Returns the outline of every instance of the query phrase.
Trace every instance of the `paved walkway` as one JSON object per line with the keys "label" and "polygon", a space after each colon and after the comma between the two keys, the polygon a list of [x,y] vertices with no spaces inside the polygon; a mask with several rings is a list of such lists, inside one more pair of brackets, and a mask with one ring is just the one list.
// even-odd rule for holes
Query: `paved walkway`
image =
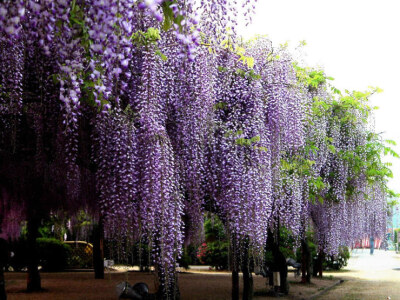
{"label": "paved walkway", "polygon": [[371,299],[376,300],[383,299],[400,300],[400,254],[397,254],[393,251],[375,250],[373,255],[369,255],[369,249],[357,249],[352,252],[348,265],[341,272],[331,273],[325,273],[326,276],[332,275],[346,280],[344,283],[319,298],[328,300],[335,299],[358,300]]}

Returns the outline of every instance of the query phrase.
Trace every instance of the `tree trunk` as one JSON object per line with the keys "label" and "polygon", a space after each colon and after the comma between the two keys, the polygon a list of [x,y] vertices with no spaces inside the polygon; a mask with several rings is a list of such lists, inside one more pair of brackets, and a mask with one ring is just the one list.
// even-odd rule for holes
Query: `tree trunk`
{"label": "tree trunk", "polygon": [[[6,292],[5,289],[5,280],[3,268],[6,266],[8,260],[9,254],[7,242],[3,239],[0,238],[0,300],[6,300],[7,298]],[[0,231],[1,233],[1,228]]]}
{"label": "tree trunk", "polygon": [[0,264],[0,300],[7,300],[7,297],[5,289],[5,283],[4,272],[3,270],[4,266],[1,262]]}
{"label": "tree trunk", "polygon": [[289,284],[287,278],[288,271],[287,270],[287,266],[286,259],[283,254],[279,249],[279,247],[278,247],[277,251],[277,256],[276,258],[278,266],[278,269],[280,273],[280,292],[286,295],[289,293]]}
{"label": "tree trunk", "polygon": [[253,281],[252,274],[249,268],[249,262],[248,259],[246,263],[246,261],[244,261],[242,269],[243,275],[243,300],[249,300],[253,299]]}
{"label": "tree trunk", "polygon": [[270,276],[269,280],[270,284],[273,283],[273,272],[279,272],[280,284],[279,288],[274,286],[276,292],[280,292],[287,295],[289,291],[289,285],[287,279],[287,266],[286,259],[282,253],[279,248],[279,226],[276,239],[271,230],[268,230],[267,245],[268,249],[272,252],[273,261],[270,267]]}
{"label": "tree trunk", "polygon": [[244,243],[244,248],[243,246],[244,252],[242,265],[243,281],[243,300],[249,300],[253,299],[253,280],[252,275],[249,264],[250,264],[249,251],[249,242],[247,239]]}
{"label": "tree trunk", "polygon": [[[269,228],[267,234],[266,251],[268,251],[273,252],[274,244],[274,238],[271,230]],[[267,264],[268,271],[268,282],[269,286],[273,287],[274,283],[273,282],[273,273],[276,268],[275,267],[274,261],[273,260],[271,264]]]}
{"label": "tree trunk", "polygon": [[318,275],[321,279],[323,275],[323,268],[324,254],[322,250],[320,250],[318,256]]}
{"label": "tree trunk", "polygon": [[239,274],[238,270],[232,270],[232,300],[239,300]]}
{"label": "tree trunk", "polygon": [[301,244],[302,254],[302,259],[301,263],[302,267],[302,278],[301,282],[304,283],[311,283],[311,253],[309,247],[307,238],[306,237],[302,240]]}
{"label": "tree trunk", "polygon": [[239,300],[239,263],[238,259],[236,243],[233,241],[231,245],[232,248],[230,252],[232,257],[231,260],[232,280],[232,300]]}
{"label": "tree trunk", "polygon": [[95,277],[95,279],[104,279],[104,234],[102,218],[100,218],[98,223],[94,228],[93,232],[94,236],[93,253],[93,262]]}
{"label": "tree trunk", "polygon": [[36,214],[36,210],[31,208],[28,213],[29,217],[27,225],[27,231],[28,255],[27,260],[28,258],[28,263],[27,270],[28,268],[27,279],[27,292],[41,291],[41,280],[39,271],[38,267],[39,263],[38,251],[36,239],[38,238],[38,231],[40,222],[40,218]]}
{"label": "tree trunk", "polygon": [[[0,238],[0,300],[7,300],[6,287],[6,281],[4,277],[4,270],[3,270],[7,263],[8,259],[8,249],[7,242],[3,239]],[[1,227],[0,229],[0,234],[1,232]]]}

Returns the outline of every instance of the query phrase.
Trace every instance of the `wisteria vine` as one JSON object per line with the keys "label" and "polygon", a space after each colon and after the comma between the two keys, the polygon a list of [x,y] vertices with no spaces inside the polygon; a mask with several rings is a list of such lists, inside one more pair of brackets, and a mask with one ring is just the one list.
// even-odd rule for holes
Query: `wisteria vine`
{"label": "wisteria vine", "polygon": [[[256,1],[85,0],[57,1],[12,0],[0,2],[0,156],[4,162],[0,169],[0,225],[2,236],[15,238],[18,234],[18,224],[29,217],[29,207],[37,203],[49,210],[62,208],[75,212],[89,207],[104,225],[107,239],[149,243],[161,293],[166,298],[173,298],[176,291],[175,265],[182,252],[183,243],[195,243],[201,240],[203,216],[206,210],[216,213],[222,221],[234,245],[250,247],[258,258],[262,258],[268,230],[284,225],[296,236],[303,237],[310,220],[314,225],[320,249],[328,254],[336,254],[340,246],[366,236],[381,236],[385,232],[387,181],[390,171],[379,159],[386,147],[367,125],[371,112],[366,99],[373,93],[342,94],[330,86],[323,72],[299,67],[285,48],[274,48],[267,38],[258,38],[251,42],[239,42],[235,30],[240,4],[249,21]],[[16,192],[31,181],[39,184],[40,188],[31,185],[22,193]],[[233,256],[241,257],[243,248],[236,247]],[[40,198],[32,199],[31,191]]]}

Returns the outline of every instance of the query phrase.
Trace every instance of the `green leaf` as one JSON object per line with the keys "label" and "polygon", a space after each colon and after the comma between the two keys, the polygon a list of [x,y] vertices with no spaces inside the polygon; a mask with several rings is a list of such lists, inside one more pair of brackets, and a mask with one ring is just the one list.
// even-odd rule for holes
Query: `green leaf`
{"label": "green leaf", "polygon": [[171,1],[164,1],[161,6],[163,12],[164,20],[163,25],[163,29],[164,31],[168,31],[172,26],[173,25],[174,15],[172,10],[170,6],[173,2]]}
{"label": "green leaf", "polygon": [[391,145],[395,146],[398,144],[393,140],[384,140],[384,142]]}
{"label": "green leaf", "polygon": [[328,149],[330,153],[335,154],[336,153],[336,149],[333,145],[329,144],[331,145],[328,145]]}
{"label": "green leaf", "polygon": [[227,103],[225,102],[218,102],[214,104],[214,108],[217,109],[223,109],[227,107]]}
{"label": "green leaf", "polygon": [[156,50],[155,53],[156,55],[160,56],[163,61],[167,61],[168,60],[167,56],[164,55],[160,50]]}

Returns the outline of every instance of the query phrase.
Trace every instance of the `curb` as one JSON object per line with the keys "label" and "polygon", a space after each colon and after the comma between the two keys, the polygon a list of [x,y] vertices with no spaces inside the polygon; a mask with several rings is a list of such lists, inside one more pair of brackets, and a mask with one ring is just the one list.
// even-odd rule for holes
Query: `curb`
{"label": "curb", "polygon": [[332,285],[317,293],[313,295],[306,299],[309,300],[314,300],[316,299],[330,290],[344,282],[344,280],[339,280]]}

